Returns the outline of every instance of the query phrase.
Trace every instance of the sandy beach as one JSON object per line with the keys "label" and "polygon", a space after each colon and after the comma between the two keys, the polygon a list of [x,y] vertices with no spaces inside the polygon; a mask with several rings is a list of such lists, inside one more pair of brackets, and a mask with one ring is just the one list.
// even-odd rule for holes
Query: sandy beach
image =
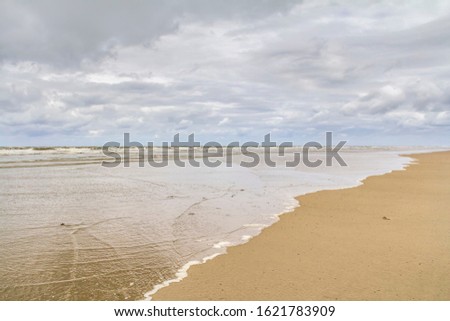
{"label": "sandy beach", "polygon": [[294,211],[281,216],[279,221],[245,244],[229,248],[227,253],[205,263],[191,267],[188,272],[188,277],[159,291],[153,296],[153,300],[450,300],[450,280],[448,276],[450,263],[450,152],[438,152],[427,154],[409,155],[417,160],[405,170],[367,178],[361,186],[340,190],[322,191],[299,197],[301,205]]}
{"label": "sandy beach", "polygon": [[[278,166],[272,169],[262,164],[250,169],[239,166],[240,158],[237,154],[233,167],[202,168],[169,166],[162,168],[132,166],[112,168],[102,167],[100,163],[89,164],[92,160],[101,158],[102,150],[82,147],[48,148],[43,150],[31,148],[0,149],[0,208],[0,300],[140,300],[158,285],[180,276],[191,263],[223,253],[230,244],[240,244],[261,232],[262,227],[271,225],[277,220],[273,215],[294,209],[298,204],[294,196],[327,189],[335,189],[355,186],[364,178],[402,168],[409,160],[398,155],[408,151],[389,148],[350,148],[342,152],[349,167],[333,166],[311,168],[302,164],[292,169],[281,164],[299,150],[288,150],[285,157],[276,158]],[[312,157],[324,157],[325,153],[315,153]]]}

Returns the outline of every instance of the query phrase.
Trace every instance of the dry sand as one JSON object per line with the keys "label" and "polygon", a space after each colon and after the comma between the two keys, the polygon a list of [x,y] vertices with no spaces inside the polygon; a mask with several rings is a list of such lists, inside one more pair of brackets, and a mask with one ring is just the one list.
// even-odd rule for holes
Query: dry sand
{"label": "dry sand", "polygon": [[279,221],[245,244],[229,248],[227,253],[203,264],[190,267],[188,277],[161,290],[154,296],[153,300],[450,300],[450,151],[437,153],[412,155],[418,162],[405,170],[368,178],[360,186],[343,190],[323,191],[299,197],[301,206],[293,212],[283,215]]}

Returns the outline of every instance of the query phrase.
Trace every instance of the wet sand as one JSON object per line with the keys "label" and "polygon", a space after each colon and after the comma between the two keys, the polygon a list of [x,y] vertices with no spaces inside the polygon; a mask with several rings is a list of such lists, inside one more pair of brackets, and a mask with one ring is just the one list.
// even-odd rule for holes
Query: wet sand
{"label": "wet sand", "polygon": [[410,155],[417,160],[405,170],[367,178],[360,186],[347,189],[318,192],[299,197],[301,206],[293,212],[282,215],[279,221],[245,244],[229,248],[227,253],[203,264],[190,267],[188,277],[159,291],[153,296],[153,300],[450,300],[450,152],[435,152],[437,153]]}

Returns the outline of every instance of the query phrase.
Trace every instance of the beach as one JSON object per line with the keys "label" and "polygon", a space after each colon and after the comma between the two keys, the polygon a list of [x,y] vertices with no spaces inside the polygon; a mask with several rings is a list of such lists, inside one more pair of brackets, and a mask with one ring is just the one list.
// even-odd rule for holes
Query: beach
{"label": "beach", "polygon": [[[236,154],[232,167],[179,167],[172,163],[162,168],[140,167],[138,161],[131,162],[130,167],[120,166],[109,168],[100,165],[104,158],[101,149],[81,147],[49,147],[45,148],[0,148],[0,263],[0,300],[143,300],[165,283],[183,278],[189,265],[226,252],[227,247],[244,243],[278,220],[279,215],[298,206],[296,196],[318,191],[356,186],[366,177],[383,174],[404,167],[411,159],[398,155],[413,152],[409,149],[369,147],[350,147],[341,152],[348,166],[324,166],[313,168],[300,164],[295,167],[284,167],[283,163],[301,149],[295,148],[286,151],[286,155],[272,158],[278,163],[274,169],[261,163],[252,169],[238,166],[245,156]],[[325,153],[311,153],[312,159],[324,159]]]}
{"label": "beach", "polygon": [[152,300],[450,300],[450,280],[448,276],[450,261],[450,152],[434,152],[436,153],[408,155],[416,160],[404,170],[397,170],[387,174],[366,178],[360,186],[343,189],[314,192],[297,198],[301,205],[292,212],[280,216],[280,220],[246,243],[228,248],[226,254],[190,268],[187,277],[160,290],[153,296]]}
{"label": "beach", "polygon": [[[418,182],[429,184],[431,175],[422,178],[408,178],[412,170],[429,164],[415,165],[399,172],[414,160],[408,155],[418,153],[417,149],[365,147],[349,147],[341,153],[348,166],[333,165],[313,168],[300,164],[292,169],[282,165],[299,149],[288,150],[285,156],[273,157],[278,166],[271,168],[260,164],[254,168],[244,168],[238,164],[244,156],[237,154],[232,167],[178,167],[173,164],[163,168],[139,167],[136,161],[129,167],[108,168],[101,166],[102,150],[79,147],[38,149],[24,148],[0,149],[0,245],[0,300],[139,300],[162,296],[173,288],[177,299],[184,299],[185,292],[200,299],[257,299],[252,292],[256,286],[262,298],[279,298],[296,299],[317,292],[313,298],[340,298],[339,290],[350,293],[342,283],[363,286],[372,270],[383,271],[377,278],[382,279],[394,273],[401,273],[382,260],[386,257],[404,257],[403,262],[390,261],[391,266],[402,264],[409,270],[409,262],[441,264],[447,256],[448,248],[436,252],[447,244],[448,224],[444,222],[445,210],[432,208],[444,202],[438,199],[439,194],[426,195],[424,200],[409,191]],[[366,191],[366,182],[392,175],[407,175],[399,180],[400,187],[390,191],[382,185],[382,194],[376,188],[363,197],[360,191]],[[400,191],[414,197],[399,203],[412,208],[395,208]],[[436,191],[444,191],[447,183],[444,168],[435,179],[442,184]],[[413,211],[421,207],[415,203],[427,204],[423,223]],[[202,276],[185,291],[176,289],[194,280],[198,268]],[[323,160],[325,153],[315,153],[311,157]],[[235,293],[236,284],[249,290]],[[363,212],[365,208],[376,209],[377,214]],[[398,250],[398,242],[404,242],[404,252]],[[427,238],[421,233],[423,229],[434,236]],[[423,257],[416,250],[421,248],[429,256]],[[373,256],[374,260],[363,259],[366,252]],[[334,285],[335,289],[329,293],[322,289]],[[200,268],[194,264],[210,260]],[[357,288],[354,292],[356,297],[363,291]],[[345,270],[352,279],[341,276]],[[431,190],[431,186],[423,185],[427,192]],[[365,199],[378,201],[373,205]],[[408,212],[415,221],[408,220]],[[414,242],[414,251],[408,248]],[[432,272],[441,271],[433,266]]]}

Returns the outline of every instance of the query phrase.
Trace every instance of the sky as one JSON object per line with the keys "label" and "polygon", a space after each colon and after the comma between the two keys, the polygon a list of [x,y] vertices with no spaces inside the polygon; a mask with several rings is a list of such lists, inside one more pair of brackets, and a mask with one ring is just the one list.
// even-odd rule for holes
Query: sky
{"label": "sky", "polygon": [[347,140],[349,145],[401,145],[450,146],[450,1],[350,1],[328,0],[300,1],[278,0],[229,0],[225,1],[193,0],[128,1],[110,0],[87,1],[59,0],[48,1],[0,0],[0,146],[101,145],[108,141],[123,142],[123,133],[130,133],[131,139],[142,143],[170,141],[177,132],[182,138],[193,132],[200,142],[262,141],[265,134],[270,133],[274,141],[301,144],[311,140],[324,141],[327,130],[333,132],[335,140]]}

